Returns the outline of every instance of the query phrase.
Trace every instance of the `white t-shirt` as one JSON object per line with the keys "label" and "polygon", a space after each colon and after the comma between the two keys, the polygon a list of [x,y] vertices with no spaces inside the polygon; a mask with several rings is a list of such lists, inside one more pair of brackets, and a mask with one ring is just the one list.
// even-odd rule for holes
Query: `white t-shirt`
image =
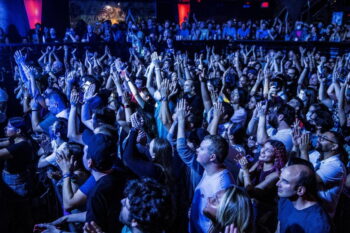
{"label": "white t-shirt", "polygon": [[[318,170],[316,170],[317,175],[320,177],[323,182],[323,185],[319,187],[318,195],[322,199],[324,208],[328,213],[331,217],[334,217],[339,199],[345,184],[346,176],[346,170],[344,165],[341,161],[338,154],[331,157],[320,161],[320,165]],[[309,155],[309,159],[313,166],[317,168],[317,165],[320,154],[318,151],[314,151]]]}
{"label": "white t-shirt", "polygon": [[204,171],[202,178],[195,190],[194,196],[192,201],[190,217],[190,226],[189,232],[194,233],[194,232],[199,233],[207,233],[210,227],[211,222],[208,218],[204,216],[203,211],[207,203],[208,198],[214,196],[217,192],[225,189],[232,186],[234,184],[234,180],[230,172],[226,169],[210,176]]}
{"label": "white t-shirt", "polygon": [[277,130],[277,131],[273,128],[269,128],[267,131],[267,133],[270,138],[271,139],[280,141],[285,145],[287,152],[289,152],[291,151],[293,147],[292,130],[291,128],[287,129]]}

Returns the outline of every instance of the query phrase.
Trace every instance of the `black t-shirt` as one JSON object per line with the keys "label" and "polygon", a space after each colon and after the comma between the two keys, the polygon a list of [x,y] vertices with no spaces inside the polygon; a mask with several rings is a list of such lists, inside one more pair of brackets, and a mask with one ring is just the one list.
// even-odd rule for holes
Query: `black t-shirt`
{"label": "black t-shirt", "polygon": [[26,141],[21,141],[21,142],[14,144],[11,145],[6,148],[12,156],[13,158],[5,160],[4,164],[4,168],[7,172],[14,173],[21,173],[25,171],[31,163],[31,159],[33,158],[33,149],[31,145],[31,144]]}
{"label": "black t-shirt", "polygon": [[95,186],[91,192],[88,197],[87,204],[86,222],[94,221],[101,227],[103,232],[109,233],[116,232],[121,233],[122,225],[119,221],[119,215],[121,208],[121,201],[123,197],[123,192],[126,180],[125,173],[120,171],[115,171],[110,174],[104,176],[98,180]]}

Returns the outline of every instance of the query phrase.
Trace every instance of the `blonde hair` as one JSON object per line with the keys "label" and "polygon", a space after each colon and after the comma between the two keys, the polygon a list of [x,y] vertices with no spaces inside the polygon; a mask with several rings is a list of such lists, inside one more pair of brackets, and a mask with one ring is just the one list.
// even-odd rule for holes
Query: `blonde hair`
{"label": "blonde hair", "polygon": [[226,226],[233,224],[237,228],[240,233],[249,233],[253,232],[253,211],[252,204],[249,197],[243,189],[234,186],[227,189],[221,199],[216,215],[216,224],[212,227],[214,227],[212,232],[223,232]]}

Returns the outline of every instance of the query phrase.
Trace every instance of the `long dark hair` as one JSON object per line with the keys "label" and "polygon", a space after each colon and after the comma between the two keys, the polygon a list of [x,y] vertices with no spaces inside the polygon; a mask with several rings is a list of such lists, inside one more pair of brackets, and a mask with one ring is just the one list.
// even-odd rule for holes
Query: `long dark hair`
{"label": "long dark hair", "polygon": [[165,177],[165,183],[167,183],[171,182],[172,172],[172,158],[173,152],[171,144],[165,139],[161,138],[155,138],[154,140],[153,147],[153,151],[155,155],[154,163],[158,164],[162,169],[164,173]]}

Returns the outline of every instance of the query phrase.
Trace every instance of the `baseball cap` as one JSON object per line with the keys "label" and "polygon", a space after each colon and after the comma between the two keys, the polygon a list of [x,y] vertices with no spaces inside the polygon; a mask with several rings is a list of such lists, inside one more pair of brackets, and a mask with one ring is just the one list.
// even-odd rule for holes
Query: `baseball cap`
{"label": "baseball cap", "polygon": [[115,156],[116,150],[116,144],[113,139],[113,138],[108,136],[104,134],[99,133],[92,136],[91,137],[92,140],[89,140],[88,145],[87,157],[88,159],[92,159],[93,163],[93,169],[99,171],[105,171],[111,169],[114,163]]}

